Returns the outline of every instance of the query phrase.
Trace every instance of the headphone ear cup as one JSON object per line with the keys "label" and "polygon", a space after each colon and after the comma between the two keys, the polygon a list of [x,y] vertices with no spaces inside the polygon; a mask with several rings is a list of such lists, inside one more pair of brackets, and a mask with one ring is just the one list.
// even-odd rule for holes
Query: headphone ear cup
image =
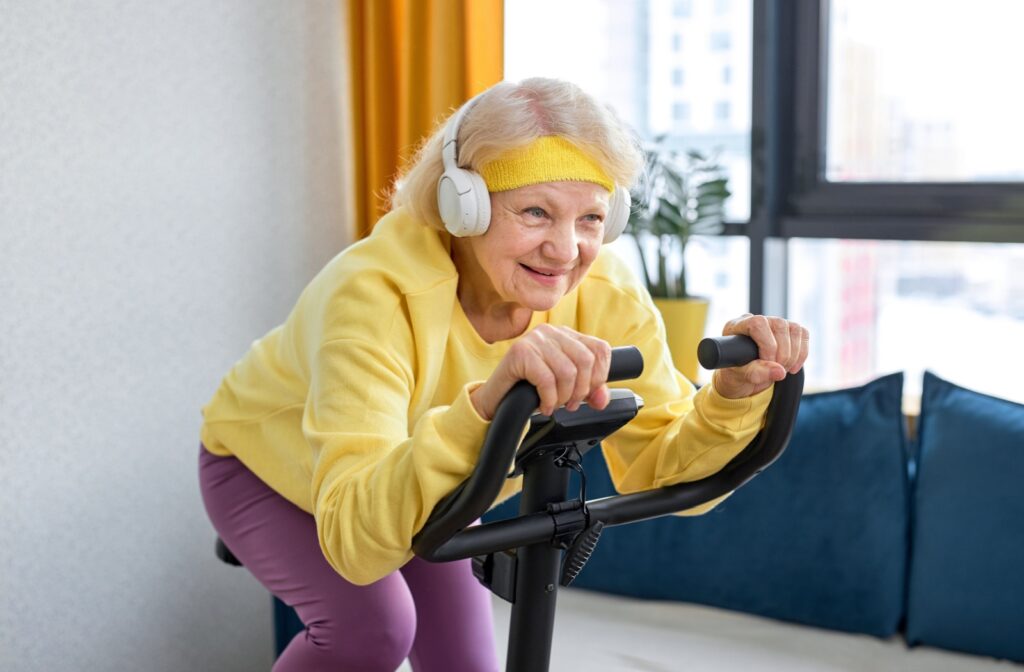
{"label": "headphone ear cup", "polygon": [[463,209],[458,191],[454,181],[447,172],[438,180],[437,191],[437,198],[439,215],[447,230],[455,236],[462,227],[462,217]]}
{"label": "headphone ear cup", "polygon": [[440,216],[448,232],[457,237],[480,235],[487,231],[490,218],[490,200],[483,178],[475,172],[457,168],[445,171],[437,184],[437,199]]}
{"label": "headphone ear cup", "polygon": [[[476,201],[475,210],[477,215],[473,227],[473,233],[467,235],[483,235],[488,230],[491,217],[491,210],[490,195],[483,178],[480,174],[473,171],[465,171],[469,177],[472,183],[471,195]],[[465,197],[469,197],[468,193]]]}
{"label": "headphone ear cup", "polygon": [[627,225],[631,206],[631,198],[628,190],[616,185],[609,203],[609,210],[605,222],[605,234],[603,243],[610,243],[619,237]]}

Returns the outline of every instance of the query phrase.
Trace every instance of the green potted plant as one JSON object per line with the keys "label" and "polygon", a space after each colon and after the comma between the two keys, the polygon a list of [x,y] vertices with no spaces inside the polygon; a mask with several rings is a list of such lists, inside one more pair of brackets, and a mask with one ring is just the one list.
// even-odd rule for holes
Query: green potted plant
{"label": "green potted plant", "polygon": [[724,202],[730,194],[723,168],[714,157],[690,150],[680,157],[681,152],[668,146],[662,136],[645,146],[645,178],[631,193],[633,204],[626,229],[635,242],[642,268],[643,278],[666,324],[671,352],[677,368],[693,380],[697,376],[696,346],[704,332],[708,306],[707,298],[693,296],[687,291],[685,251],[692,235],[715,235],[722,231],[724,222]]}

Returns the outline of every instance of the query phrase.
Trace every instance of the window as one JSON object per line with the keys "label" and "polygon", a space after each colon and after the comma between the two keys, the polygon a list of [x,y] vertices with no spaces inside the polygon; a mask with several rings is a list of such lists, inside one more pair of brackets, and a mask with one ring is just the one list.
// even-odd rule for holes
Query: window
{"label": "window", "polygon": [[690,120],[690,107],[689,103],[683,102],[677,102],[673,104],[672,112],[674,121],[679,122],[686,122]]}
{"label": "window", "polygon": [[[1003,64],[1020,62],[1024,49],[1010,27],[1024,18],[1019,4],[986,0],[966,6],[910,0],[892,4],[874,0],[823,0],[814,2],[757,4],[755,22],[761,30],[753,58],[764,66],[755,75],[754,129],[766,142],[754,161],[754,216],[751,223],[752,305],[760,313],[773,296],[786,299],[769,307],[809,325],[815,346],[807,370],[809,387],[819,389],[856,384],[883,373],[904,370],[908,396],[918,395],[924,369],[987,393],[1024,402],[1024,387],[1010,382],[1024,372],[1016,357],[994,366],[977,356],[979,342],[994,352],[1006,351],[1024,338],[1024,233],[1024,136],[1006,131],[1024,111],[1024,98]],[[769,239],[784,241],[779,255],[765,253]],[[757,287],[758,277],[768,277],[765,287]]]}
{"label": "window", "polygon": [[672,52],[678,52],[682,50],[682,37],[679,33],[672,34]]}
{"label": "window", "polygon": [[[1024,56],[1024,44],[1006,27],[1024,18],[1024,4],[985,0],[967,5],[910,0],[894,4],[876,0],[825,0],[765,8],[765,15],[775,13],[778,23],[764,44],[772,43],[778,79],[763,99],[790,118],[775,129],[793,148],[777,176],[785,208],[775,234],[783,237],[828,235],[839,238],[938,239],[972,241],[1024,241],[1021,182],[1024,178],[1024,134],[1008,132],[1024,109],[1024,94],[1003,68]],[[927,16],[928,30],[921,29],[923,16]]]}
{"label": "window", "polygon": [[[969,3],[939,3],[910,0],[887,2],[879,0],[834,0],[828,15],[828,28],[826,177],[829,181],[926,182],[1024,181],[1024,133],[1016,130],[1024,116],[1024,88],[1015,83],[1009,65],[1024,63],[1024,44],[1018,30],[1024,23],[1024,3],[985,0]],[[922,17],[927,16],[927,30],[920,30]]]}
{"label": "window", "polygon": [[714,116],[716,121],[724,123],[729,121],[730,115],[730,103],[727,101],[717,101],[714,106]]}
{"label": "window", "polygon": [[731,81],[731,68],[728,66],[724,66],[721,71],[721,80],[723,84],[729,84]]}
{"label": "window", "polygon": [[728,51],[731,45],[731,37],[730,33],[721,31],[713,33],[710,38],[710,43],[712,51]]}
{"label": "window", "polygon": [[682,86],[684,79],[684,71],[680,68],[675,68],[672,73],[672,82],[674,86]]}
{"label": "window", "polygon": [[681,18],[691,17],[693,11],[693,4],[692,0],[673,0],[673,16]]}
{"label": "window", "polygon": [[[922,374],[925,369],[979,391],[1024,403],[1024,387],[1020,382],[1019,356],[1012,354],[1024,340],[1024,245],[982,243],[858,240],[794,239],[789,242],[789,315],[807,326],[814,335],[814,347],[807,368],[807,387],[825,389],[860,384],[875,376],[896,371],[905,371],[905,392],[911,398],[919,396]],[[984,359],[1001,352],[1008,353],[1001,364]],[[1018,375],[1007,375],[1007,365],[1018,367]]]}

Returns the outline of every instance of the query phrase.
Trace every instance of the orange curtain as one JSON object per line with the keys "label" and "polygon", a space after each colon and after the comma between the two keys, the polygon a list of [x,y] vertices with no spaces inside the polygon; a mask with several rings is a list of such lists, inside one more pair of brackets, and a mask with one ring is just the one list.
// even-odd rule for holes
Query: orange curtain
{"label": "orange curtain", "polygon": [[353,184],[357,239],[368,234],[376,220],[387,210],[387,193],[400,167],[443,116],[475,94],[501,80],[503,67],[503,0],[346,0],[350,67]]}

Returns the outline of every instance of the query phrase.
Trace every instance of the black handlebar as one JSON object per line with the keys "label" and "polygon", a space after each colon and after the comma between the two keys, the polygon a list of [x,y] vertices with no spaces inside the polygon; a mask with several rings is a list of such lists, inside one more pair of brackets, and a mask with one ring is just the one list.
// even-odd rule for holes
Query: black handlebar
{"label": "black handlebar", "polygon": [[610,382],[626,380],[638,378],[642,374],[644,367],[643,357],[638,348],[631,346],[614,348],[612,349],[608,380]]}
{"label": "black handlebar", "polygon": [[[437,505],[426,523],[412,541],[415,554],[431,561],[448,561],[507,549],[509,538],[514,538],[518,547],[551,538],[553,532],[551,515],[540,513],[474,527],[468,527],[493,505],[510,470],[524,427],[539,404],[539,394],[527,381],[519,381],[498,405],[473,472],[459,487]],[[791,435],[803,387],[803,370],[777,383],[766,416],[765,426],[745,449],[717,473],[700,480],[627,495],[613,496],[588,503],[590,519],[610,525],[624,524],[688,509],[731,492],[765,468],[782,453]],[[757,346],[747,336],[730,336],[703,340],[700,347],[710,356],[700,361],[706,369],[741,365],[758,358]],[[638,377],[643,371],[642,355],[636,347],[613,348],[609,382]]]}
{"label": "black handlebar", "polygon": [[750,337],[739,335],[712,337],[703,339],[699,344],[697,352],[698,360],[702,367],[709,370],[741,366],[758,359],[759,354],[757,345]]}

